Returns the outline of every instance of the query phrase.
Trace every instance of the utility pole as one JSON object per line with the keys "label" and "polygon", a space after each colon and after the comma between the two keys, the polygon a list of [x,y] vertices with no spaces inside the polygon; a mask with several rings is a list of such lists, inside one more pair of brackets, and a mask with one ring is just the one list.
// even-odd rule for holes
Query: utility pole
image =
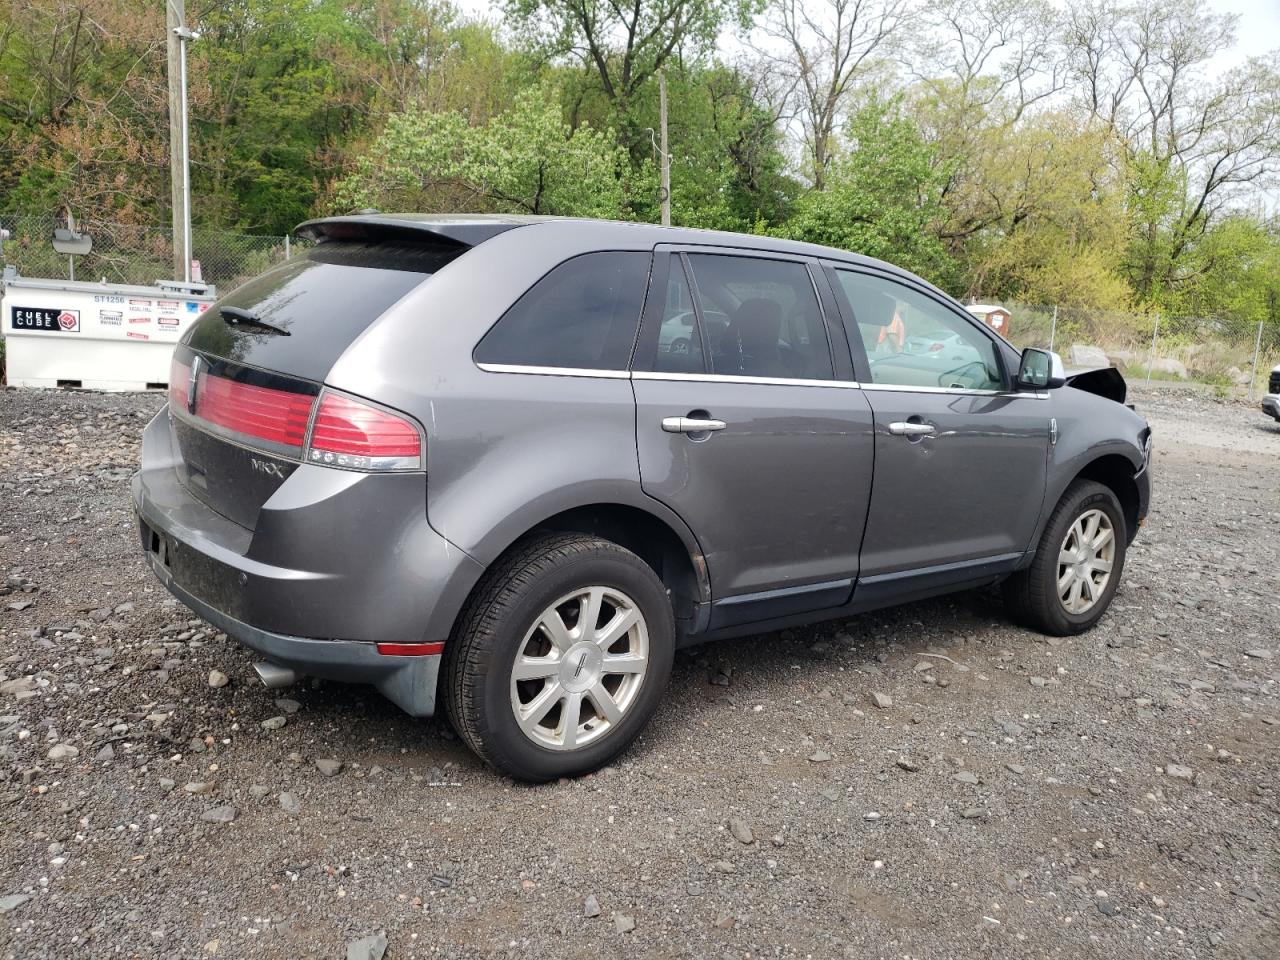
{"label": "utility pole", "polygon": [[183,145],[182,122],[185,118],[185,97],[182,84],[184,44],[177,31],[185,27],[185,0],[166,0],[168,105],[171,184],[172,238],[174,279],[186,279],[190,269],[190,252],[186,233],[187,213],[187,170],[183,160]]}
{"label": "utility pole", "polygon": [[187,47],[188,43],[199,38],[199,34],[192,31],[184,25],[173,30],[180,42],[180,78],[182,109],[182,124],[181,147],[183,178],[183,245],[185,253],[183,264],[183,279],[188,285],[191,281],[192,257],[191,203],[189,146],[189,105],[187,81]]}
{"label": "utility pole", "polygon": [[671,222],[670,205],[670,156],[668,150],[667,95],[665,76],[665,71],[659,71],[660,103],[660,143],[661,165],[661,221],[663,226],[670,226]]}

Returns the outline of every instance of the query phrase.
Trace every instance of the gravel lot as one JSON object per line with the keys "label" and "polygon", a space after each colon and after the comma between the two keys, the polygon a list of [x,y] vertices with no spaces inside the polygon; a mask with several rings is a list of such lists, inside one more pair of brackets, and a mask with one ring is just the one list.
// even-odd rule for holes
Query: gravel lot
{"label": "gravel lot", "polygon": [[6,391],[0,394],[0,551],[6,578],[0,614],[0,957],[378,957],[377,942],[347,945],[385,930],[388,958],[443,957],[1205,957],[1280,957],[1280,428],[1251,405],[1175,391],[1136,392],[1157,433],[1156,503],[1110,615],[1093,634],[1061,642],[1010,626],[993,592],[970,594],[825,625],[698,648],[679,656],[666,703],[646,735],[619,764],[582,780],[530,789],[482,768],[439,720],[412,721],[369,690],[308,682],[273,696],[254,679],[248,653],[177,607],[142,564],[127,492],[139,434],[161,397]]}

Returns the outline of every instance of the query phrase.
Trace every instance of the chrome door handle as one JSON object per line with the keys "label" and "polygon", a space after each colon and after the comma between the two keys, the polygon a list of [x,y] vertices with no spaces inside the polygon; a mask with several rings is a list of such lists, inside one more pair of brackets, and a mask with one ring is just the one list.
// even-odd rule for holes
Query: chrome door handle
{"label": "chrome door handle", "polygon": [[665,417],[661,423],[662,430],[669,433],[687,433],[714,432],[724,430],[727,425],[724,421],[715,419],[700,419],[684,417]]}
{"label": "chrome door handle", "polygon": [[932,435],[936,432],[933,425],[924,423],[906,422],[891,422],[889,426],[889,432],[894,435],[913,437]]}

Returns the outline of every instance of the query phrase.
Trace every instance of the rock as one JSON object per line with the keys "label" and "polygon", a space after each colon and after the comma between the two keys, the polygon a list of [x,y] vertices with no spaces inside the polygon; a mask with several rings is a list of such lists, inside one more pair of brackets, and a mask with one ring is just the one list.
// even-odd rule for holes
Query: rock
{"label": "rock", "polygon": [[[1156,358],[1150,365],[1151,371],[1170,375],[1183,380],[1188,379],[1188,372],[1186,366],[1180,361],[1173,358]],[[1145,361],[1142,366],[1148,366]]]}
{"label": "rock", "polygon": [[963,770],[954,775],[953,780],[970,785],[977,785],[979,782],[979,777],[971,771]]}
{"label": "rock", "polygon": [[259,784],[252,784],[248,790],[251,797],[255,799],[262,799],[269,795],[271,791],[269,787]]}
{"label": "rock", "polygon": [[1116,916],[1120,911],[1120,907],[1108,899],[1100,899],[1097,904],[1097,908],[1104,916]]}
{"label": "rock", "polygon": [[230,805],[224,805],[204,811],[201,816],[202,821],[214,823],[229,823],[235,820],[237,813],[236,809]]}
{"label": "rock", "polygon": [[48,759],[55,761],[67,759],[73,759],[79,756],[79,749],[69,744],[59,743],[50,749],[47,754]]}
{"label": "rock", "polygon": [[32,898],[26,894],[13,894],[0,897],[0,915],[6,914],[14,910]]}
{"label": "rock", "polygon": [[1193,769],[1184,765],[1173,763],[1169,763],[1165,768],[1166,775],[1172,778],[1182,780],[1188,782],[1192,782],[1195,777],[1195,773]]}
{"label": "rock", "polygon": [[736,872],[735,866],[730,862],[726,860],[718,860],[711,863],[711,869],[718,873],[727,874],[731,874]]}
{"label": "rock", "polygon": [[382,960],[388,945],[388,940],[385,931],[380,930],[375,933],[347,944],[346,960]]}
{"label": "rock", "polygon": [[620,913],[614,912],[613,917],[615,931],[620,934],[627,933],[635,930],[636,924],[632,917]]}
{"label": "rock", "polygon": [[267,731],[273,731],[281,729],[287,722],[286,717],[282,715],[277,715],[261,722],[261,727]]}
{"label": "rock", "polygon": [[962,818],[971,820],[978,819],[986,819],[987,814],[983,808],[977,807],[964,809],[961,813]]}
{"label": "rock", "polygon": [[169,778],[158,778],[158,785],[163,792],[167,793],[172,791],[176,786],[176,781]]}
{"label": "rock", "polygon": [[832,756],[824,750],[819,749],[809,756],[808,760],[815,763],[827,762],[831,760]]}
{"label": "rock", "polygon": [[274,701],[275,706],[285,714],[289,715],[297,713],[301,708],[301,704],[295,700],[286,698],[282,698]]}
{"label": "rock", "polygon": [[301,812],[301,802],[296,796],[290,792],[282,792],[279,797],[279,804],[281,809],[287,813],[295,815]]}
{"label": "rock", "polygon": [[1274,655],[1271,650],[1262,648],[1247,649],[1244,652],[1247,657],[1258,659],[1267,660],[1272,659]]}
{"label": "rock", "polygon": [[344,764],[336,759],[316,759],[316,767],[324,776],[329,777],[335,776],[340,773]]}
{"label": "rock", "polygon": [[589,894],[584,902],[583,913],[584,917],[589,918],[595,918],[600,916],[601,912],[600,906],[596,897],[594,894]]}
{"label": "rock", "polygon": [[752,844],[754,841],[754,836],[751,827],[743,820],[739,818],[731,818],[729,821],[729,829],[734,838],[743,844]]}
{"label": "rock", "polygon": [[875,706],[880,709],[889,709],[893,704],[892,698],[888,695],[877,692],[871,693],[871,699]]}
{"label": "rock", "polygon": [[189,794],[196,795],[203,795],[212,793],[216,786],[216,782],[189,782],[184,787],[184,791]]}
{"label": "rock", "polygon": [[1010,772],[1018,776],[1025,774],[1026,770],[1025,766],[1015,763],[1006,763],[1005,766]]}
{"label": "rock", "polygon": [[97,762],[109,762],[114,760],[115,752],[112,744],[108,743],[101,748],[95,755],[94,760]]}
{"label": "rock", "polygon": [[216,689],[224,687],[229,683],[229,677],[224,673],[215,669],[210,671],[208,678],[208,685],[212,688]]}
{"label": "rock", "polygon": [[916,762],[906,757],[898,757],[895,762],[897,767],[908,772],[917,772],[921,769]]}
{"label": "rock", "polygon": [[1068,362],[1073,369],[1092,369],[1109,367],[1111,363],[1106,353],[1101,349],[1095,346],[1082,344],[1071,344],[1068,353]]}

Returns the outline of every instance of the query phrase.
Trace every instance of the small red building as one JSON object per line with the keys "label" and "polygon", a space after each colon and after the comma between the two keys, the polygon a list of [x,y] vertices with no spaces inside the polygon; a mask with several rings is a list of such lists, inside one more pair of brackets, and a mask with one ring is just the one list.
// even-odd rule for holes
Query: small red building
{"label": "small red building", "polygon": [[1003,337],[1008,338],[1011,313],[1000,305],[976,304],[966,305],[966,310],[980,319]]}

